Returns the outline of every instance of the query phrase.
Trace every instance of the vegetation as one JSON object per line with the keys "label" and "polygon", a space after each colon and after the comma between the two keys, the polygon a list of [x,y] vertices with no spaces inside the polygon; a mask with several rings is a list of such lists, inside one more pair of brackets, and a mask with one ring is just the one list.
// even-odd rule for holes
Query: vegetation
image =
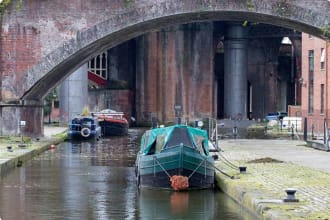
{"label": "vegetation", "polygon": [[[2,18],[3,15],[7,6],[13,1],[11,0],[0,0],[0,17]],[[23,0],[18,0],[16,4],[16,9],[19,10],[22,8],[23,4]]]}
{"label": "vegetation", "polygon": [[129,9],[130,8],[131,8],[134,0],[124,0],[124,7]]}
{"label": "vegetation", "polygon": [[321,29],[322,35],[326,37],[330,38],[330,24],[328,24],[321,27]]}
{"label": "vegetation", "polygon": [[291,10],[289,6],[286,2],[282,1],[284,2],[280,2],[279,4],[276,5],[278,6],[273,9],[274,11],[274,13],[276,13],[282,16],[290,16],[291,12]]}
{"label": "vegetation", "polygon": [[89,116],[90,115],[90,111],[88,106],[84,106],[84,107],[81,114],[83,116]]}
{"label": "vegetation", "polygon": [[255,6],[253,0],[247,0],[246,5],[247,5],[247,9],[250,11],[254,11],[255,10]]}
{"label": "vegetation", "polygon": [[0,4],[0,16],[2,17],[3,14],[5,9],[10,2],[12,1],[10,0],[3,0]]}
{"label": "vegetation", "polygon": [[51,112],[53,105],[52,106],[54,99],[55,101],[58,97],[58,93],[56,89],[54,89],[50,92],[49,92],[47,96],[45,97],[44,102],[44,115],[48,116],[52,113]]}

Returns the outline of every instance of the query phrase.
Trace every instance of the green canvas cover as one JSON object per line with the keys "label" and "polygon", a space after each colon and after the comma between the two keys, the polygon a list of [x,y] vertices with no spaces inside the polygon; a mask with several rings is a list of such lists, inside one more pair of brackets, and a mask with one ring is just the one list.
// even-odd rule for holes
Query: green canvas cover
{"label": "green canvas cover", "polygon": [[208,136],[206,131],[199,128],[196,128],[184,125],[175,125],[171,126],[162,128],[157,128],[150,130],[146,131],[141,140],[140,152],[144,155],[152,154],[157,153],[164,149],[170,138],[175,128],[186,128],[189,135],[191,141],[196,149],[208,156],[209,154],[208,140]]}

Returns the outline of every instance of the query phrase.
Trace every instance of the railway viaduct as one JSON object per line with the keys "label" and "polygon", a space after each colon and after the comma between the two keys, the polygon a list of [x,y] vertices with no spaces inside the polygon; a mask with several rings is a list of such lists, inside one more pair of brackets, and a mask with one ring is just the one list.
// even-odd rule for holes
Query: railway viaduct
{"label": "railway viaduct", "polygon": [[67,1],[59,0],[3,0],[1,4],[0,61],[0,135],[19,134],[19,121],[26,120],[25,135],[38,136],[43,135],[42,114],[43,99],[49,91],[60,83],[80,66],[102,51],[115,46],[123,42],[156,29],[172,25],[203,21],[243,21],[270,24],[308,33],[324,39],[329,39],[330,33],[330,2],[326,0],[188,0],[100,0],[93,1],[75,0]]}

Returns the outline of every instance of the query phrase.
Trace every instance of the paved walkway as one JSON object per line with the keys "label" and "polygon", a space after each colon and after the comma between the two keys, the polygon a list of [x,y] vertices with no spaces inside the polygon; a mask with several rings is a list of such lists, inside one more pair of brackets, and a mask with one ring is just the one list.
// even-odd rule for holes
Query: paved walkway
{"label": "paved walkway", "polygon": [[52,126],[44,126],[44,136],[47,137],[52,137],[50,136],[58,134],[68,129],[68,127],[64,127]]}
{"label": "paved walkway", "polygon": [[[220,185],[224,188],[225,193],[232,197],[252,212],[256,213],[264,219],[329,219],[330,213],[330,152],[321,151],[307,147],[304,141],[279,140],[252,140],[239,139],[235,140],[221,140],[222,155],[230,161],[237,165],[247,166],[247,174],[237,174],[237,171],[232,169],[222,160],[217,161],[217,166],[229,174],[237,176],[234,180],[221,175]],[[297,189],[296,198],[300,200],[298,203],[284,203],[283,201],[287,196],[285,191],[288,187]],[[262,163],[257,163],[259,159],[264,159],[268,157],[268,162]],[[278,160],[283,163],[274,163]],[[269,158],[274,159],[273,163]]]}
{"label": "paved walkway", "polygon": [[235,140],[226,140],[220,141],[220,147],[225,151],[224,154],[231,154],[230,157],[236,160],[250,160],[259,158],[264,157],[269,157],[287,162],[291,162],[296,164],[313,168],[325,171],[330,173],[330,152],[327,152],[308,147],[304,141],[288,140],[257,140],[237,139]]}

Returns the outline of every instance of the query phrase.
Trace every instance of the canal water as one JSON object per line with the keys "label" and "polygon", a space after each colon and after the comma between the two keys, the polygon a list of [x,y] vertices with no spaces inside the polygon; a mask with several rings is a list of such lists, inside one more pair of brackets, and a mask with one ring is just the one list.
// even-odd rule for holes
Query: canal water
{"label": "canal water", "polygon": [[0,180],[0,220],[10,220],[31,219],[35,220],[72,219],[170,219],[228,219],[232,220],[239,219],[249,220],[255,219],[247,213],[237,204],[218,190],[206,190],[186,192],[176,192],[160,190],[138,190],[136,185],[134,164],[142,130],[130,128],[129,137],[111,137],[94,143],[88,142],[65,142],[44,153],[9,173]]}

